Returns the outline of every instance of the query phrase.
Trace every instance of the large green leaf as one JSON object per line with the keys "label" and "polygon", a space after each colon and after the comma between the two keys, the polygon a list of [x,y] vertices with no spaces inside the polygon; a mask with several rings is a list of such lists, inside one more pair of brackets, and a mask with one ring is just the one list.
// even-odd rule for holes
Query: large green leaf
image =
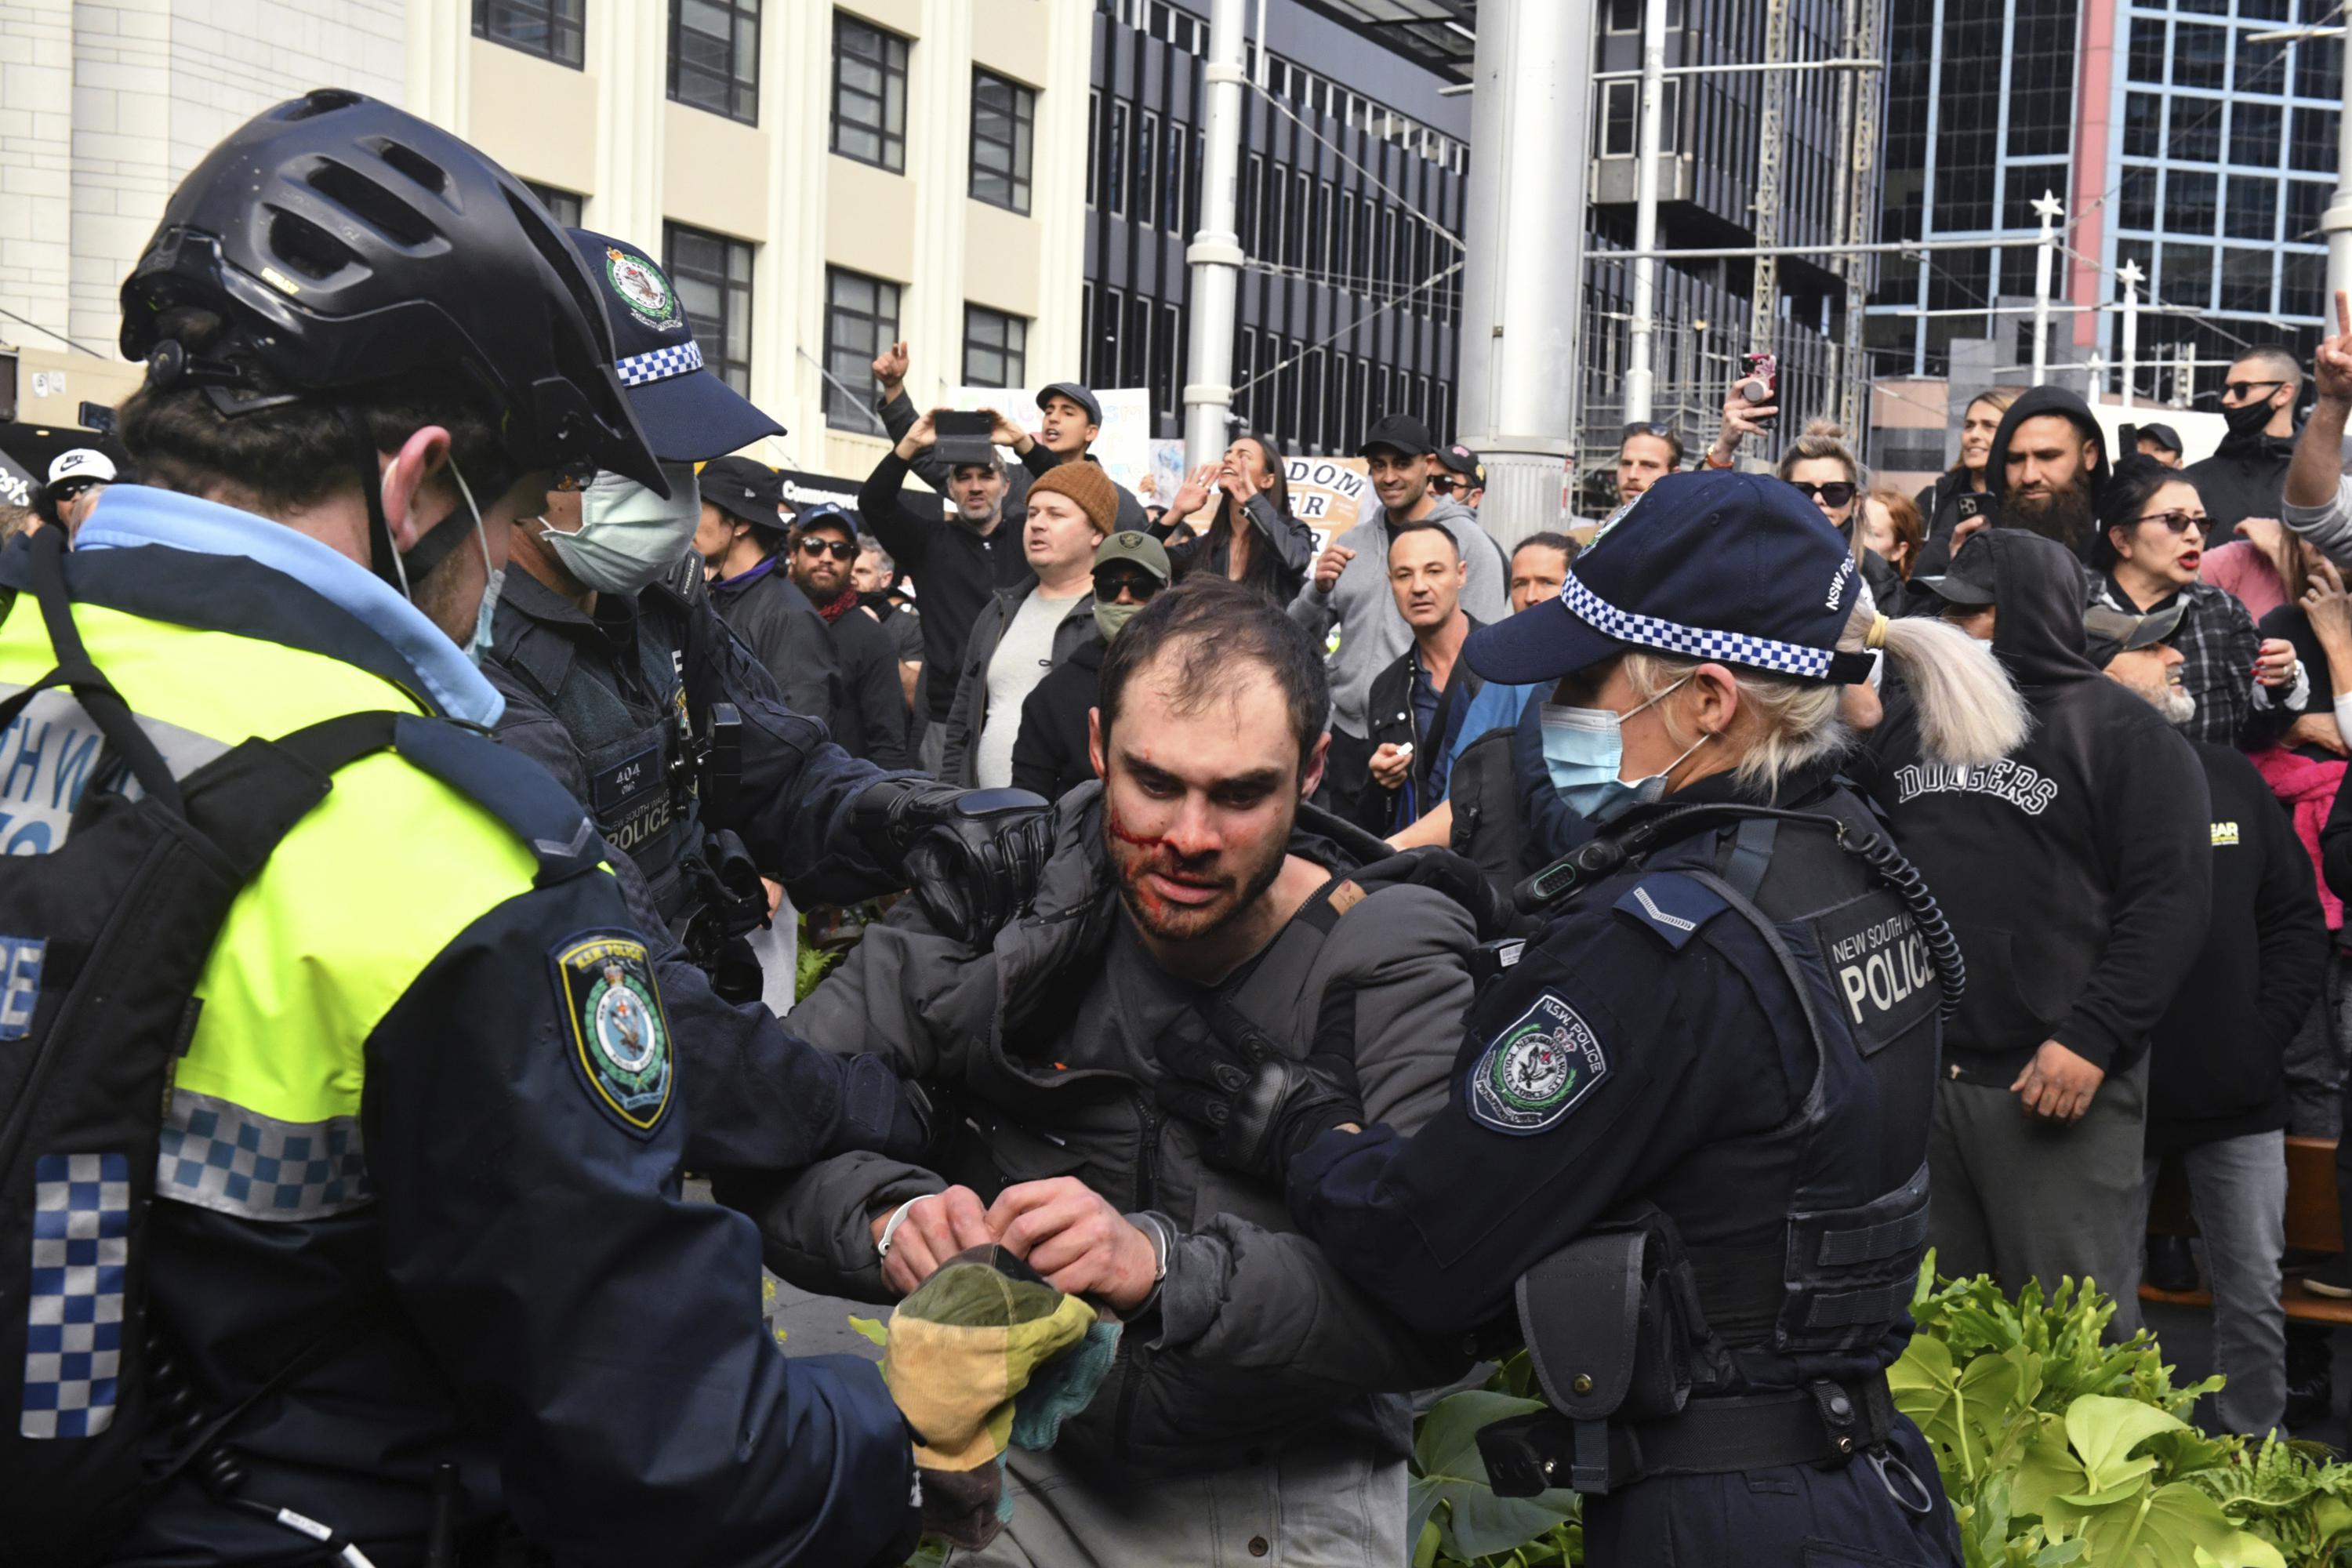
{"label": "large green leaf", "polygon": [[2085,1516],[2077,1533],[2086,1545],[2083,1561],[2105,1568],[2286,1568],[2285,1560],[2271,1543],[2233,1525],[2213,1500],[2189,1484],[2173,1483]]}
{"label": "large green leaf", "polygon": [[2063,1417],[2067,1438],[2084,1468],[2087,1492],[2104,1495],[2132,1488],[2158,1465],[2154,1456],[2134,1456],[2134,1451],[2151,1436],[2186,1429],[2188,1424],[2160,1409],[2131,1400],[2088,1394],[2073,1402]]}
{"label": "large green leaf", "polygon": [[1496,1497],[1475,1437],[1487,1425],[1542,1408],[1541,1403],[1483,1390],[1468,1390],[1442,1399],[1424,1417],[1415,1443],[1415,1475],[1408,1490],[1412,1535],[1418,1538],[1424,1520],[1437,1522],[1444,1553],[1466,1559],[1509,1552],[1537,1539],[1578,1511],[1577,1495],[1565,1489],[1549,1490],[1530,1499]]}

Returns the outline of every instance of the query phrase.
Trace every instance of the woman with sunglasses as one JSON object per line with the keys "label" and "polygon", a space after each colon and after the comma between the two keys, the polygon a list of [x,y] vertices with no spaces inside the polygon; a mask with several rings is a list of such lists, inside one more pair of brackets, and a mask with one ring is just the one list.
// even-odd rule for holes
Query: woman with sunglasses
{"label": "woman with sunglasses", "polygon": [[2134,616],[2164,608],[2179,597],[2186,607],[2173,642],[2183,654],[2182,682],[2197,710],[2180,730],[2191,739],[2235,746],[2254,710],[2287,700],[2302,675],[2292,644],[2283,639],[2263,642],[2243,605],[2226,591],[2198,579],[2210,521],[2197,488],[2178,472],[2137,454],[2116,466],[2097,503],[2100,531],[2090,545],[2094,600]]}
{"label": "woman with sunglasses", "polygon": [[1904,584],[1891,562],[1865,547],[1864,531],[1856,527],[1867,485],[1866,472],[1846,442],[1842,428],[1828,421],[1815,420],[1783,451],[1777,468],[1778,476],[1805,495],[1849,543],[1855,561],[1883,611],[1892,616],[1904,613]]}
{"label": "woman with sunglasses", "polygon": [[[1164,541],[1177,580],[1202,568],[1239,582],[1286,608],[1303,587],[1315,543],[1313,532],[1292,515],[1283,459],[1263,437],[1247,434],[1234,438],[1219,463],[1196,468],[1176,494],[1154,533]],[[1216,510],[1207,529],[1196,539],[1172,541],[1168,536],[1210,503],[1213,494]]]}

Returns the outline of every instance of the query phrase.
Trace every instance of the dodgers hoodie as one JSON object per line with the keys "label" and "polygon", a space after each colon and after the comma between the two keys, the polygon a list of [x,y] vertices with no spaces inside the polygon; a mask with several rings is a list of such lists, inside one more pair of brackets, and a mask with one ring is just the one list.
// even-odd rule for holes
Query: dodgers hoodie
{"label": "dodgers hoodie", "polygon": [[[2082,397],[2058,386],[2046,385],[2024,391],[2005,413],[1997,429],[1988,458],[1986,493],[1997,514],[2006,489],[2007,467],[2015,430],[2027,419],[2055,413],[2068,417],[2093,445],[2094,454],[2088,479],[2088,498],[2094,510],[2112,471],[2104,434]],[[1949,532],[1933,538],[1923,547],[1913,575],[1937,575],[1948,569],[1950,557]]]}
{"label": "dodgers hoodie", "polygon": [[2084,570],[2062,545],[2019,529],[1990,529],[1963,546],[1993,552],[1997,616],[1993,649],[2032,710],[2033,725],[2023,745],[1990,767],[1955,767],[1925,759],[1914,710],[1894,710],[1870,739],[1870,791],[1886,812],[1902,851],[1919,868],[1958,935],[1968,971],[1965,995],[1945,1035],[1947,1069],[1956,1078],[2006,1089],[2042,1043],[2052,1038],[2113,1075],[2135,1064],[2205,941],[2211,899],[2209,789],[2199,758],[2146,700],[2103,676],[2084,652]]}

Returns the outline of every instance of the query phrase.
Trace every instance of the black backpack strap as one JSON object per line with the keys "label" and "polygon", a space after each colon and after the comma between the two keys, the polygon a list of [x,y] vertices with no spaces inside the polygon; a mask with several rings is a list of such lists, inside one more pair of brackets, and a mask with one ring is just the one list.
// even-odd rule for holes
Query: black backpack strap
{"label": "black backpack strap", "polygon": [[233,866],[239,879],[250,879],[268,858],[283,837],[329,794],[333,773],[363,756],[394,746],[398,712],[372,710],[336,716],[272,740],[254,737],[190,773],[183,783],[190,819]]}
{"label": "black backpack strap", "polygon": [[49,675],[0,703],[0,729],[12,722],[38,691],[62,685],[70,689],[110,745],[128,765],[144,791],[175,816],[184,815],[182,794],[169,766],[114,688],[91,661],[72,618],[63,570],[66,544],[61,530],[43,527],[32,535],[27,570],[58,663]]}

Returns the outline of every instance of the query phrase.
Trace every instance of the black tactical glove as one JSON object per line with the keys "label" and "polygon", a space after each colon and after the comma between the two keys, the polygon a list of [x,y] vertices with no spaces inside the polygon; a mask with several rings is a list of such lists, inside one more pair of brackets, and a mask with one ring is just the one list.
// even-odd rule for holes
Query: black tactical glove
{"label": "black tactical glove", "polygon": [[1164,1072],[1157,1094],[1164,1108],[1202,1129],[1202,1155],[1213,1165],[1281,1184],[1291,1159],[1323,1132],[1344,1123],[1365,1121],[1351,1056],[1319,1043],[1303,1062],[1286,1057],[1273,1041],[1229,1007],[1202,1007],[1209,1027],[1170,1029],[1159,1041],[1158,1057]]}
{"label": "black tactical glove", "polygon": [[1351,877],[1360,883],[1407,883],[1429,888],[1451,897],[1472,915],[1479,940],[1489,941],[1508,934],[1517,918],[1516,908],[1506,895],[1496,889],[1475,863],[1454,851],[1433,845],[1405,849],[1359,868]]}
{"label": "black tactical glove", "polygon": [[879,782],[858,797],[852,813],[853,826],[882,863],[898,868],[931,921],[942,932],[977,949],[990,946],[996,933],[1031,903],[1052,842],[1051,807],[1040,795],[1014,789],[967,790],[924,778],[898,778]]}

